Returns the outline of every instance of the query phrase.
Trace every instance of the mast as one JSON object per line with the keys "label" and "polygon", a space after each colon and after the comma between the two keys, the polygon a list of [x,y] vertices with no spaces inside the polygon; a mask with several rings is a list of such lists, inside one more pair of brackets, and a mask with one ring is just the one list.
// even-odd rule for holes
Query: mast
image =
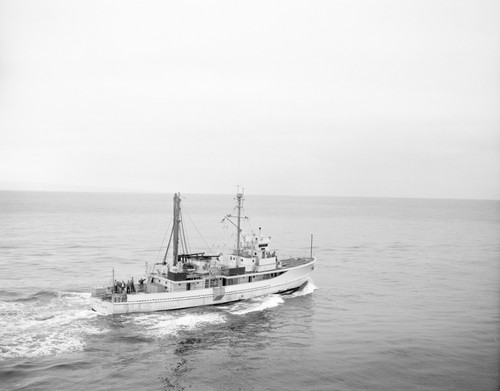
{"label": "mast", "polygon": [[174,202],[173,215],[174,213],[173,220],[173,266],[177,265],[178,255],[179,234],[180,216],[180,194],[175,192],[173,202]]}
{"label": "mast", "polygon": [[238,192],[236,196],[237,198],[237,210],[238,208],[237,217],[237,235],[236,252],[236,256],[237,266],[238,264],[240,253],[240,241],[241,227],[240,229],[241,221],[241,213],[243,197],[243,193]]}

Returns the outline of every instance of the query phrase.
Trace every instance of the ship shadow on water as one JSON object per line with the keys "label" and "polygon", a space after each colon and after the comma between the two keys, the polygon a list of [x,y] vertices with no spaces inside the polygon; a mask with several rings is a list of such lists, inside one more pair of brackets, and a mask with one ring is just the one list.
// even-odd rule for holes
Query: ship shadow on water
{"label": "ship shadow on water", "polygon": [[162,385],[165,390],[185,390],[187,386],[184,386],[180,383],[190,370],[186,366],[187,361],[184,357],[172,367],[169,370],[169,376],[159,376],[158,379]]}
{"label": "ship shadow on water", "polygon": [[[266,331],[272,329],[272,315],[264,312],[256,313],[251,313],[244,315],[233,315],[224,311],[225,315],[225,323],[207,325],[201,329],[191,330],[183,330],[179,333],[173,346],[173,351],[174,355],[182,358],[186,358],[208,352],[218,351],[225,348],[232,348],[235,344],[240,345],[248,343],[253,344],[266,344],[266,338],[262,336]],[[211,308],[205,312],[220,312],[220,310]]]}
{"label": "ship shadow on water", "polygon": [[[168,346],[163,347],[167,363],[165,371],[157,377],[164,390],[175,390],[196,389],[201,386],[205,389],[253,390],[258,378],[258,373],[263,370],[263,362],[259,352],[279,348],[280,338],[276,339],[276,335],[283,335],[282,329],[286,328],[287,318],[290,314],[297,315],[298,309],[311,308],[312,296],[308,294],[299,297],[272,295],[263,299],[248,300],[225,306],[206,308],[203,313],[208,314],[215,313],[224,315],[225,321],[219,324],[212,324],[193,330],[183,330],[176,335],[175,341],[170,340]],[[312,313],[308,310],[299,317],[303,325],[305,335],[309,329],[307,319]]]}
{"label": "ship shadow on water", "polygon": [[[255,369],[250,361],[242,360],[243,352],[248,348],[260,350],[270,343],[269,337],[265,334],[272,329],[273,316],[265,312],[247,314],[243,316],[239,315],[229,316],[226,323],[213,326],[202,331],[185,331],[179,334],[176,342],[172,346],[173,350],[166,349],[174,354],[168,359],[168,365],[162,375],[157,377],[165,391],[195,389],[202,385],[208,389],[221,389],[221,384],[209,384],[213,374],[209,375],[217,365],[217,361],[232,362],[231,370],[234,376],[238,376],[238,372],[250,373]],[[240,384],[226,389],[244,390],[251,389]],[[220,365],[220,370],[224,371],[224,365]],[[205,367],[204,363],[212,363]]]}

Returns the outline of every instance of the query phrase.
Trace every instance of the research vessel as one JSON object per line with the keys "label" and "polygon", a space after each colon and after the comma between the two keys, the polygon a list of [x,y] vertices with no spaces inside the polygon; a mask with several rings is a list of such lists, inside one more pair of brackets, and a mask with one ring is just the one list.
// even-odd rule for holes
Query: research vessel
{"label": "research vessel", "polygon": [[[241,227],[243,202],[244,198],[243,192],[238,191],[236,195],[236,216],[228,215],[224,217],[236,228],[236,239],[235,248],[228,254],[182,253],[179,244],[185,243],[180,193],[173,194],[173,222],[168,245],[162,262],[156,263],[145,277],[135,282],[133,279],[125,284],[114,280],[114,269],[111,282],[108,286],[91,289],[91,307],[94,311],[105,314],[125,314],[129,313],[162,311],[227,303],[271,294],[290,293],[303,288],[308,282],[309,277],[313,270],[316,259],[312,252],[312,234],[311,238],[311,248],[309,256],[281,259],[270,247],[270,238],[260,234],[245,235]],[[172,258],[167,259],[171,248]]]}

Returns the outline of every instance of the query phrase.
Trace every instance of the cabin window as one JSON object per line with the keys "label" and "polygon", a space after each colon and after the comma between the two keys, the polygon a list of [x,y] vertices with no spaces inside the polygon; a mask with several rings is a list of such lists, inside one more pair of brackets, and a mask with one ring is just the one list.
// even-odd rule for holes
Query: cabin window
{"label": "cabin window", "polygon": [[213,287],[217,287],[219,285],[218,283],[218,279],[214,279],[216,278],[212,279],[206,279],[205,282],[205,288]]}

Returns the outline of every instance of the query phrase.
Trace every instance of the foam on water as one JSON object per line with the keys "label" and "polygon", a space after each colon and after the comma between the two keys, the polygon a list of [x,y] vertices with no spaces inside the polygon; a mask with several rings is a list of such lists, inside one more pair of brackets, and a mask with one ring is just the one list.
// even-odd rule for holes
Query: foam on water
{"label": "foam on water", "polygon": [[88,292],[71,292],[59,291],[57,292],[58,298],[63,299],[68,302],[78,302],[88,304],[91,296],[92,295]]}
{"label": "foam on water", "polygon": [[303,296],[310,294],[317,289],[310,277],[305,287],[289,295],[283,295],[275,294],[263,296],[239,302],[220,308],[223,308],[235,315],[242,315],[253,312],[264,311],[264,310],[276,307],[281,304],[287,299]]}
{"label": "foam on water", "polygon": [[223,323],[227,320],[225,315],[220,313],[206,313],[202,312],[198,313],[187,313],[180,312],[176,313],[162,313],[140,314],[131,319],[132,322],[144,328],[146,333],[153,338],[168,336],[175,336],[182,330],[192,330],[209,325],[214,325]]}
{"label": "foam on water", "polygon": [[[227,321],[227,317],[223,313],[217,312],[200,312],[196,313],[174,312],[163,312],[159,313],[151,313],[137,314],[124,322],[142,327],[147,335],[153,338],[168,336],[174,336],[183,330],[194,330],[205,326],[221,324]],[[222,309],[233,315],[242,315],[253,312],[257,312],[276,307],[284,303],[284,296],[275,294],[255,298],[224,306],[217,307]],[[317,288],[310,279],[305,288],[285,297],[288,298],[303,296],[312,293]]]}
{"label": "foam on water", "polygon": [[59,292],[50,298],[46,294],[40,295],[36,294],[28,301],[0,301],[0,360],[18,357],[24,357],[29,358],[39,356],[55,355],[84,350],[86,336],[105,333],[106,331],[97,327],[95,322],[97,314],[89,309],[89,294],[74,292]]}
{"label": "foam on water", "polygon": [[261,311],[278,306],[284,302],[283,298],[279,295],[268,295],[259,297],[236,303],[227,308],[230,313],[236,315],[243,315],[248,313]]}

